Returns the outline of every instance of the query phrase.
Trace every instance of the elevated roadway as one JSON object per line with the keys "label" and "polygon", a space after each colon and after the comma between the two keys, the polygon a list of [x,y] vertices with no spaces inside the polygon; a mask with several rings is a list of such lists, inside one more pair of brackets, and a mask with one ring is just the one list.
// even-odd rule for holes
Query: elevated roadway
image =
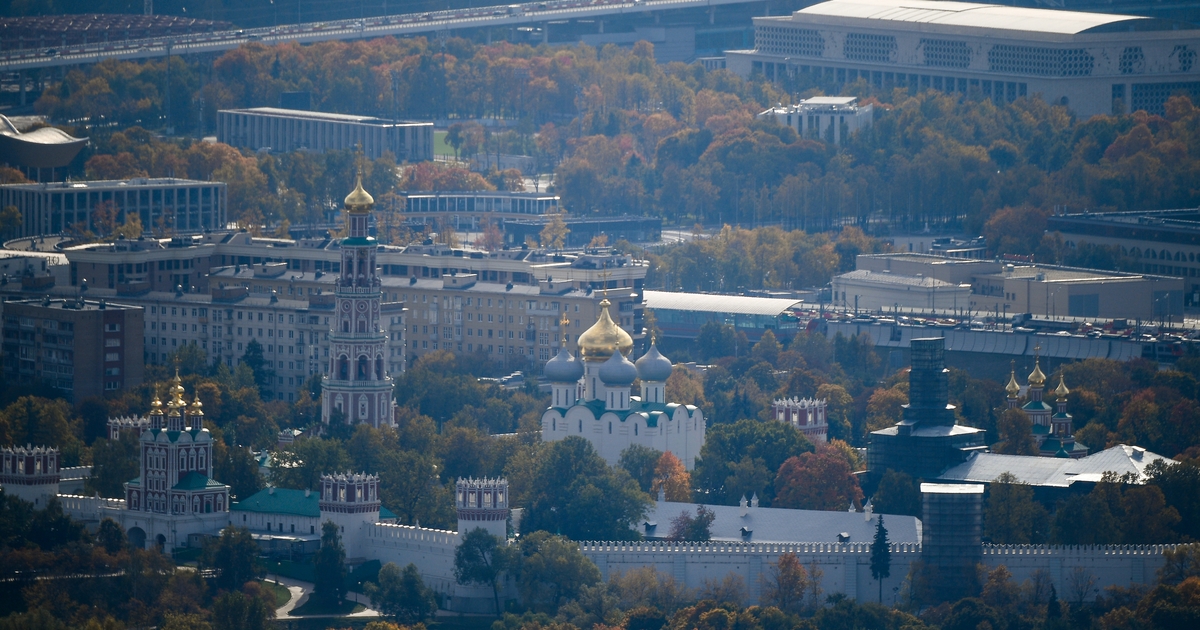
{"label": "elevated roadway", "polygon": [[403,14],[249,29],[237,29],[170,37],[160,37],[102,42],[71,46],[12,50],[0,55],[0,73],[9,73],[35,69],[92,64],[109,59],[129,60],[158,58],[170,55],[187,55],[224,52],[251,42],[274,44],[284,42],[311,43],[336,40],[352,40],[389,36],[410,36],[462,29],[543,25],[571,20],[590,19],[666,11],[708,9],[726,5],[762,4],[764,0],[558,0],[554,1]]}

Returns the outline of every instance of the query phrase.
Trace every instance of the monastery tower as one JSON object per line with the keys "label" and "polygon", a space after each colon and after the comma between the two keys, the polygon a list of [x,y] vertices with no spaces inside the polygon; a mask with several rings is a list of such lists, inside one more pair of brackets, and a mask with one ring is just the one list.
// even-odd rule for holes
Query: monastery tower
{"label": "monastery tower", "polygon": [[386,335],[380,324],[382,293],[376,265],[377,241],[368,234],[368,221],[375,201],[362,187],[360,171],[355,189],[344,199],[347,234],[340,242],[341,258],[341,273],[335,289],[336,314],[331,325],[329,371],[322,383],[322,422],[328,424],[335,411],[341,412],[347,424],[366,423],[376,427],[393,424],[393,381],[385,369]]}

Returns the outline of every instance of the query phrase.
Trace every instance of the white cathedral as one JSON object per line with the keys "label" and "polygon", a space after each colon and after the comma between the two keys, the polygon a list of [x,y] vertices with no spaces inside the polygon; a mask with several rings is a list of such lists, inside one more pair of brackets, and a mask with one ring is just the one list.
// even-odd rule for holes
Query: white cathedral
{"label": "white cathedral", "polygon": [[[633,348],[633,338],[615,323],[609,313],[610,302],[604,298],[597,322],[578,337],[577,344],[580,357],[576,358],[568,351],[564,340],[557,355],[545,364],[544,376],[552,385],[552,403],[542,416],[542,440],[558,441],[574,435],[589,440],[603,459],[611,465],[617,464],[622,451],[636,444],[675,454],[691,471],[705,441],[705,422],[702,411],[694,406],[666,402],[666,383],[673,369],[671,362],[660,353],[653,342],[647,352],[634,363],[627,359]],[[634,381],[640,381],[640,396],[633,395]]]}

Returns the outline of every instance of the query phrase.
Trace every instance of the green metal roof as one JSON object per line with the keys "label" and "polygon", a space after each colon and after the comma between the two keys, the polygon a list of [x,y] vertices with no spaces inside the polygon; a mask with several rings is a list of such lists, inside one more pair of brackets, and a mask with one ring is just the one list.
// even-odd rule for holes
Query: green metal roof
{"label": "green metal roof", "polygon": [[194,471],[186,474],[172,489],[175,490],[203,490],[211,488],[223,488],[224,484],[211,479],[206,476]]}
{"label": "green metal roof", "polygon": [[371,246],[376,245],[376,239],[372,237],[346,237],[341,240],[341,246]]}
{"label": "green metal roof", "polygon": [[380,510],[380,519],[396,519],[399,517],[397,515],[385,507],[381,505]]}
{"label": "green metal roof", "polygon": [[319,500],[319,493],[313,492],[305,497],[305,491],[289,489],[276,488],[273,490],[265,489],[243,500],[234,503],[229,507],[233,511],[242,511],[260,513],[269,513],[286,514],[318,518],[320,517]]}
{"label": "green metal roof", "polygon": [[1021,408],[1027,412],[1034,411],[1053,411],[1052,407],[1043,401],[1030,401]]}

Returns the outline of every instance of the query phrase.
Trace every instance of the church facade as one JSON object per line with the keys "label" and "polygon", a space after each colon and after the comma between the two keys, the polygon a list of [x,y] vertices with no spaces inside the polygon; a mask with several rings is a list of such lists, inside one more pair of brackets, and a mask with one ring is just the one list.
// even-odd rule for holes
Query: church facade
{"label": "church facade", "polygon": [[[542,439],[547,442],[558,441],[571,436],[580,436],[591,442],[598,454],[611,465],[617,464],[622,451],[636,444],[674,454],[691,471],[704,443],[706,426],[702,411],[694,406],[667,402],[666,383],[673,369],[671,362],[660,353],[653,342],[647,352],[634,363],[627,359],[633,348],[632,337],[614,322],[609,312],[610,302],[606,298],[600,303],[601,311],[596,323],[578,337],[579,358],[574,357],[562,343],[558,355],[545,364],[544,375],[551,384],[552,404],[542,415]],[[633,383],[640,380],[640,395],[633,395]]]}

